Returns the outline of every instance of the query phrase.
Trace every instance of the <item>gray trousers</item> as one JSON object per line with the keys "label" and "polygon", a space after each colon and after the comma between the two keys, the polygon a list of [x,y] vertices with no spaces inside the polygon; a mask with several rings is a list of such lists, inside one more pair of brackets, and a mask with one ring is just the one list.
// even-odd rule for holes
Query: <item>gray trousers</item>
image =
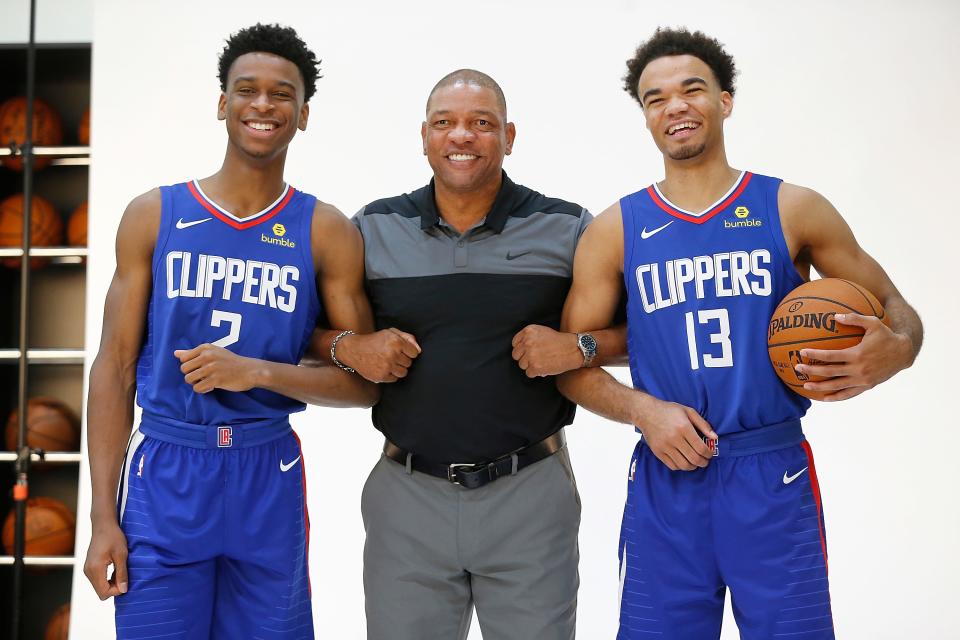
{"label": "gray trousers", "polygon": [[580,520],[580,503],[566,447],[554,455],[478,489],[469,490],[423,473],[408,474],[404,466],[382,456],[364,485],[361,508],[366,532],[363,573],[368,640],[463,640],[467,635],[475,606],[484,640],[569,640],[574,638],[579,556],[577,538]]}

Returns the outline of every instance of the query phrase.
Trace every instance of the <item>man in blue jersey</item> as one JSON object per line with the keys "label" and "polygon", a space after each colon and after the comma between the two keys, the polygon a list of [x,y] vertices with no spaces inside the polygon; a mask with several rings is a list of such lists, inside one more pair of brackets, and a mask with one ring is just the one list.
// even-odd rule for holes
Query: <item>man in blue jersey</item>
{"label": "man in blue jersey", "polygon": [[[730,587],[741,638],[833,638],[822,511],[812,455],[799,423],[810,403],[778,381],[766,356],[766,325],[780,299],[816,271],[823,276],[853,279],[874,293],[884,305],[891,324],[854,314],[837,315],[838,321],[863,327],[865,334],[860,346],[840,351],[802,350],[803,359],[825,361],[825,365],[798,364],[798,371],[830,377],[807,388],[831,392],[827,400],[844,400],[880,383],[912,364],[922,341],[922,323],[883,270],[860,246],[833,205],[814,191],[730,167],[724,151],[723,123],[733,110],[735,63],[717,41],[696,31],[660,29],[630,59],[624,89],[641,104],[647,127],[664,158],[665,179],[610,206],[586,231],[576,253],[573,285],[564,312],[564,330],[587,331],[610,324],[623,281],[628,291],[628,342],[634,389],[623,386],[599,368],[569,372],[558,381],[563,392],[575,402],[613,420],[635,425],[643,434],[631,460],[620,546],[621,605],[619,638],[709,639],[719,637],[725,590]],[[711,429],[719,436],[707,446],[703,438]],[[752,225],[732,224],[747,218]]]}
{"label": "man in blue jersey", "polygon": [[[92,496],[92,538],[83,570],[102,599],[116,595],[116,625],[118,638],[169,637],[198,638],[313,638],[307,566],[309,524],[300,446],[287,417],[308,402],[337,406],[370,406],[378,396],[374,385],[334,367],[298,368],[322,310],[333,325],[372,330],[371,312],[363,300],[340,295],[363,282],[362,242],[356,228],[336,209],[284,183],[286,149],[298,130],[305,130],[318,73],[316,58],[292,28],[259,24],[232,35],[220,57],[219,119],[225,122],[229,141],[221,169],[208,178],[152,190],[134,199],[124,212],[117,235],[117,268],[106,298],[101,348],[91,368],[88,425]],[[131,433],[134,397],[144,410],[139,428]],[[237,368],[249,369],[243,377],[230,375]]]}

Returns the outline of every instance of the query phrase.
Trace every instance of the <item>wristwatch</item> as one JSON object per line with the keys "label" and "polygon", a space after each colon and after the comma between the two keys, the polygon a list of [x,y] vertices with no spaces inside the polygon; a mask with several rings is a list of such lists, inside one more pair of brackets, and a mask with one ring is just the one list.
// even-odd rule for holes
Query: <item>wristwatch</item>
{"label": "wristwatch", "polygon": [[597,354],[597,340],[589,333],[578,333],[577,338],[578,346],[584,357],[582,367],[587,367],[591,365]]}

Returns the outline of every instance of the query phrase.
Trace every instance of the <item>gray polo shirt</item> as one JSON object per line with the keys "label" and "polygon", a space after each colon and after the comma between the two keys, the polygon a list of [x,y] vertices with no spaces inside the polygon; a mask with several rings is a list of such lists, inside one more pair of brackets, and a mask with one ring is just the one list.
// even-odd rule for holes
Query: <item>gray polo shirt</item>
{"label": "gray polo shirt", "polygon": [[557,328],[571,279],[574,253],[580,236],[592,217],[582,206],[545,196],[511,181],[505,174],[497,198],[483,221],[462,235],[438,217],[432,183],[409,194],[375,201],[353,217],[364,238],[367,287],[378,330],[392,326],[415,335],[423,350],[402,381],[381,385],[382,398],[372,411],[375,426],[400,447],[438,462],[477,462],[489,460],[547,437],[573,420],[575,407],[558,392],[553,378],[528,379],[511,356],[513,335],[530,323]]}

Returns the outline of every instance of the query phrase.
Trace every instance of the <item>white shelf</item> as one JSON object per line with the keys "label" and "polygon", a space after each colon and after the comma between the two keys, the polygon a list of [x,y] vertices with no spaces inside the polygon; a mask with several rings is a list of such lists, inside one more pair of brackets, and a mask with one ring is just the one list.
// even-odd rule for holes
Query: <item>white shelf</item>
{"label": "white shelf", "polygon": [[[85,350],[69,349],[29,349],[27,353],[27,359],[29,364],[83,364],[85,356]],[[0,349],[0,363],[7,362],[15,362],[19,360],[21,353],[19,349]]]}
{"label": "white shelf", "polygon": [[[33,150],[34,156],[80,157],[90,158],[90,146],[34,146]],[[11,156],[15,155],[20,157],[19,149],[13,150],[9,147],[2,147],[0,150],[0,157]]]}
{"label": "white shelf", "polygon": [[[82,461],[82,454],[78,452],[45,452],[45,457],[42,464],[49,463],[76,463]],[[16,452],[0,452],[0,462],[15,462],[17,458]],[[41,463],[40,457],[36,454],[31,454],[31,461],[34,463]]]}
{"label": "white shelf", "polygon": [[[24,556],[24,564],[28,566],[73,566],[75,563],[75,558],[72,556]],[[0,556],[0,566],[5,565],[14,565],[14,560],[13,556]]]}
{"label": "white shelf", "polygon": [[[73,258],[80,258],[88,256],[88,251],[87,247],[45,247],[31,247],[29,254],[32,257]],[[20,247],[4,247],[0,249],[0,258],[17,257],[22,257],[24,250]]]}

